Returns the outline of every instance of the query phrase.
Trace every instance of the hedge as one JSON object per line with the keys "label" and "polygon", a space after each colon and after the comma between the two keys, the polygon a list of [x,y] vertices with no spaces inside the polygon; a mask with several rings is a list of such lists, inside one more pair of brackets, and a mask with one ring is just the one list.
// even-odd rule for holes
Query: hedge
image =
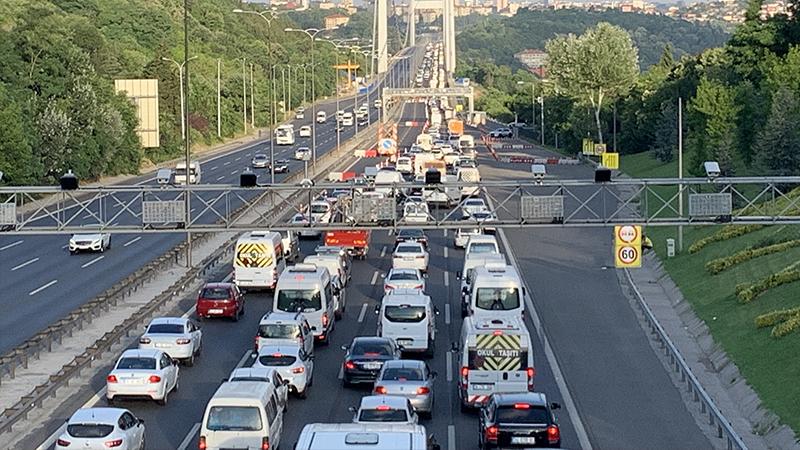
{"label": "hedge", "polygon": [[786,320],[774,326],[771,332],[771,336],[775,338],[779,338],[784,336],[800,328],[800,314],[795,314],[797,315],[792,316]]}
{"label": "hedge", "polygon": [[772,312],[760,315],[755,318],[755,324],[757,328],[762,328],[775,325],[785,321],[793,316],[800,314],[800,307],[796,307],[788,309],[772,311]]}
{"label": "hedge", "polygon": [[763,256],[784,251],[794,247],[800,246],[800,238],[761,247],[749,247],[730,256],[715,259],[706,263],[705,268],[710,274],[715,275],[736,265],[747,261],[753,259]]}
{"label": "hedge", "polygon": [[689,248],[689,253],[696,253],[708,245],[714,243],[734,238],[759,230],[765,226],[763,225],[744,225],[740,226],[726,226],[721,230],[713,234],[694,242]]}
{"label": "hedge", "polygon": [[749,284],[745,283],[736,286],[736,294],[741,303],[749,303],[769,289],[800,280],[800,271],[797,267],[799,263],[795,263],[773,274],[767,276],[755,282]]}

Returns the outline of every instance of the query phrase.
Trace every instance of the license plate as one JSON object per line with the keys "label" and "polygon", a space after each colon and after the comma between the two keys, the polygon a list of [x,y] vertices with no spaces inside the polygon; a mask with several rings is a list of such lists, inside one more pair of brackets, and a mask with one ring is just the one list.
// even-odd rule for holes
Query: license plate
{"label": "license plate", "polygon": [[133,378],[135,379],[123,379],[123,384],[141,384],[141,380],[137,379]]}
{"label": "license plate", "polygon": [[156,342],[155,347],[160,348],[166,348],[170,347],[170,344],[164,343],[157,343]]}
{"label": "license plate", "polygon": [[409,345],[413,343],[413,340],[411,339],[399,339],[396,341],[398,345]]}
{"label": "license plate", "polygon": [[471,388],[476,391],[487,391],[492,389],[493,388],[493,384],[471,384]]}
{"label": "license plate", "polygon": [[414,261],[415,258],[411,257],[404,257],[403,260],[406,261]]}
{"label": "license plate", "polygon": [[381,368],[381,364],[379,363],[366,363],[361,366],[365,369],[370,370],[376,370]]}
{"label": "license plate", "polygon": [[535,437],[512,437],[511,441],[513,445],[514,444],[534,444],[537,442],[536,441]]}
{"label": "license plate", "polygon": [[208,312],[210,314],[222,314],[223,312],[223,310],[221,309],[209,309]]}

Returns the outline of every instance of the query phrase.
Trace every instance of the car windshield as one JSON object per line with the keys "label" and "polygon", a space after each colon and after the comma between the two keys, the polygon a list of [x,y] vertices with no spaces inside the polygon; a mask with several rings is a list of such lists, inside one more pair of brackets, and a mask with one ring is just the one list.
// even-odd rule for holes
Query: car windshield
{"label": "car windshield", "polygon": [[297,360],[296,356],[276,353],[277,354],[267,354],[259,356],[259,363],[264,366],[270,367],[285,366],[289,366],[293,364]]}
{"label": "car windshield", "polygon": [[422,252],[421,248],[417,245],[399,245],[396,250],[396,253],[420,253]]}
{"label": "car windshield", "polygon": [[258,337],[269,339],[294,339],[300,337],[300,331],[299,326],[291,324],[265,324],[259,326],[258,333]]}
{"label": "car windshield", "polygon": [[351,353],[355,355],[376,356],[381,355],[388,356],[392,355],[392,350],[389,343],[377,341],[359,342],[357,341],[352,348]]}
{"label": "car windshield", "polygon": [[482,201],[471,200],[466,202],[465,201],[465,206],[476,207],[484,207],[485,205],[486,204]]}
{"label": "car windshield", "polygon": [[382,375],[381,380],[392,381],[423,381],[423,374],[420,368],[405,367],[403,368],[386,368]]}
{"label": "car windshield", "polygon": [[331,208],[327,205],[317,204],[312,204],[311,209],[311,213],[322,214],[327,213],[330,209]]}
{"label": "car windshield", "polygon": [[415,281],[419,279],[418,275],[413,272],[395,272],[390,275],[389,280],[392,281],[410,280]]}
{"label": "car windshield", "polygon": [[108,436],[114,430],[114,426],[109,424],[71,424],[67,426],[67,433],[71,436],[77,438],[100,438]]}
{"label": "car windshield", "polygon": [[262,429],[262,423],[258,407],[214,406],[209,410],[206,426],[207,429],[213,431],[258,431]]}
{"label": "car windshield", "polygon": [[407,422],[408,420],[405,410],[393,409],[362,409],[359,415],[359,421],[366,422]]}
{"label": "car windshield", "polygon": [[476,212],[472,214],[472,218],[478,220],[493,220],[494,218],[491,213],[485,212]]}
{"label": "car windshield", "polygon": [[469,248],[468,253],[498,253],[498,250],[496,244],[489,242],[487,243],[472,243]]}
{"label": "car windshield", "polygon": [[411,230],[402,230],[397,234],[398,239],[415,239],[424,238],[424,233],[420,230],[413,229]]}
{"label": "car windshield", "polygon": [[517,288],[477,288],[476,307],[480,309],[500,311],[518,309],[520,305],[519,293]]}
{"label": "car windshield", "polygon": [[525,404],[515,405],[501,405],[497,407],[496,414],[496,423],[549,424],[549,414],[546,408],[539,406]]}
{"label": "car windshield", "polygon": [[420,322],[426,318],[425,306],[418,306],[400,305],[398,306],[386,306],[384,309],[384,317],[391,322],[408,323],[413,323]]}
{"label": "car windshield", "polygon": [[320,291],[318,289],[302,290],[292,290],[282,289],[278,291],[277,302],[277,309],[282,311],[293,312],[311,312],[321,310],[322,308]]}
{"label": "car windshield", "polygon": [[271,383],[271,381],[268,377],[250,376],[236,376],[229,379],[230,382],[262,382]]}
{"label": "car windshield", "polygon": [[229,293],[228,288],[221,287],[207,288],[209,287],[203,289],[201,296],[203,299],[220,300],[229,298]]}
{"label": "car windshield", "polygon": [[183,324],[165,324],[154,324],[150,325],[147,331],[148,334],[184,334],[184,328]]}
{"label": "car windshield", "polygon": [[123,357],[117,365],[116,369],[139,370],[155,370],[156,366],[156,359],[152,358],[142,357]]}

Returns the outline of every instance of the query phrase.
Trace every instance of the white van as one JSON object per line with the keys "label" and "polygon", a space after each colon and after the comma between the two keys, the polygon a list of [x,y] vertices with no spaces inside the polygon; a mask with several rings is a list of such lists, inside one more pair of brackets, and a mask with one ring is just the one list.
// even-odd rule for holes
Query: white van
{"label": "white van", "polygon": [[[475,167],[458,167],[456,174],[457,181],[468,183],[479,183],[481,179],[479,170]],[[460,188],[462,197],[468,197],[477,196],[480,191],[480,186],[476,185],[472,186],[463,186]]]}
{"label": "white van", "polygon": [[474,253],[500,253],[499,245],[494,235],[481,234],[479,235],[470,236],[465,247],[465,257]]}
{"label": "white van", "polygon": [[294,145],[295,141],[294,126],[282,125],[275,128],[275,143],[278,145]]}
{"label": "white van", "polygon": [[276,286],[273,304],[273,311],[294,312],[303,312],[312,328],[315,339],[327,344],[334,325],[334,309],[333,286],[327,269],[311,264],[298,264],[288,267],[281,275]]}
{"label": "white van", "polygon": [[315,223],[319,223],[326,224],[331,222],[332,216],[332,208],[330,203],[326,200],[316,200],[311,202],[310,207],[310,213],[313,218]]}
{"label": "white van", "polygon": [[333,286],[334,315],[337,320],[341,319],[346,308],[346,292],[344,288],[348,277],[346,269],[343,265],[343,259],[337,254],[316,254],[307,256],[302,263],[306,264],[310,264],[327,269],[331,278],[331,282]]}
{"label": "white van", "polygon": [[327,119],[327,113],[324,111],[318,111],[316,117],[316,122],[320,124],[326,123]]}
{"label": "white van", "polygon": [[499,253],[474,253],[465,257],[462,269],[457,275],[457,279],[461,280],[461,305],[462,317],[467,316],[469,309],[469,301],[470,286],[474,277],[474,269],[478,267],[482,267],[488,264],[506,264],[505,256]]}
{"label": "white van", "polygon": [[534,382],[535,370],[532,344],[530,335],[521,317],[499,318],[489,318],[467,317],[462,324],[459,359],[460,365],[458,388],[462,410],[484,405],[490,395],[498,393],[530,392],[534,391]]}
{"label": "white van", "polygon": [[525,291],[520,278],[514,267],[501,263],[487,263],[486,265],[475,267],[471,276],[467,297],[469,301],[468,314],[500,318],[515,317],[519,318],[523,317],[525,308],[524,299]]}
{"label": "white van", "polygon": [[436,329],[435,316],[438,312],[434,307],[430,297],[417,289],[394,289],[385,295],[377,310],[379,314],[379,320],[377,331],[378,337],[388,337],[394,339],[397,344],[402,347],[403,352],[426,352],[430,357],[434,355]]}
{"label": "white van", "polygon": [[375,176],[374,183],[375,187],[375,191],[383,194],[386,196],[393,196],[396,192],[391,186],[391,185],[404,183],[403,175],[399,172],[394,170],[379,170]]}
{"label": "white van", "polygon": [[465,155],[474,155],[475,151],[475,141],[473,136],[468,134],[464,134],[459,137],[459,147]]}
{"label": "white van", "polygon": [[[201,167],[199,161],[190,161],[189,178],[189,184],[199,184],[201,181]],[[174,180],[175,184],[186,184],[186,162],[178,162],[174,172]]]}
{"label": "white van", "polygon": [[201,424],[199,441],[200,449],[217,450],[228,448],[245,448],[249,449],[276,448],[280,445],[283,429],[284,409],[279,405],[276,388],[272,384],[254,381],[223,382],[208,403]]}
{"label": "white van", "polygon": [[234,270],[233,282],[241,289],[248,288],[273,289],[286,266],[282,235],[278,232],[264,231],[253,231],[244,234],[237,240],[233,262]]}
{"label": "white van", "polygon": [[353,113],[349,112],[345,112],[342,116],[341,121],[342,125],[345,126],[353,126],[354,122],[354,118]]}
{"label": "white van", "polygon": [[440,450],[440,446],[435,441],[432,435],[429,437],[424,426],[416,424],[368,423],[359,424],[349,423],[327,424],[323,422],[305,425],[293,450],[436,450]]}

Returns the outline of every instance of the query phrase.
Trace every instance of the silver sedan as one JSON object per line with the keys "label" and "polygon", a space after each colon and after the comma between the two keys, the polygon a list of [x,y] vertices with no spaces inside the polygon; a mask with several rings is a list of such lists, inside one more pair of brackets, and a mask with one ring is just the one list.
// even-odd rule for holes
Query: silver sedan
{"label": "silver sedan", "polygon": [[381,371],[376,379],[374,386],[374,394],[406,397],[419,414],[431,417],[434,406],[434,394],[433,389],[436,373],[430,370],[425,362],[416,360],[393,360],[385,362]]}

